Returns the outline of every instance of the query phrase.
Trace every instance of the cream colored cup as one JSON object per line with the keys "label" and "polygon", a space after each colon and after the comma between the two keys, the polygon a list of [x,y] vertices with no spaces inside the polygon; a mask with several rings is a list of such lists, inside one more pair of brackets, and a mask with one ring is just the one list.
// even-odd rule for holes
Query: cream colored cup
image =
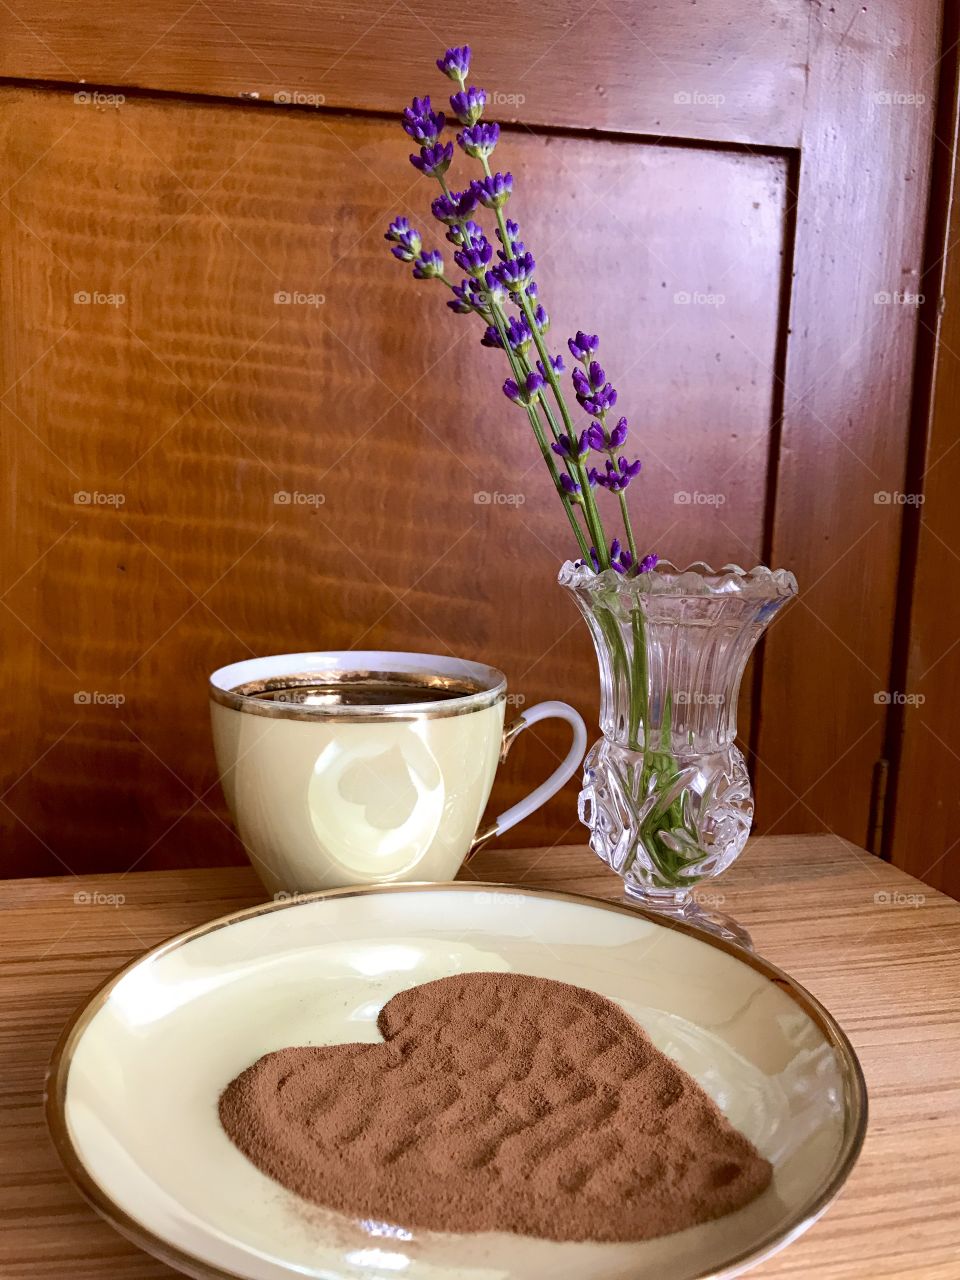
{"label": "cream colored cup", "polygon": [[[453,879],[465,859],[485,840],[506,832],[555,794],[579,768],[586,746],[586,729],[580,714],[563,702],[543,702],[524,712],[505,731],[506,679],[500,671],[475,662],[416,653],[339,651],[274,656],[235,663],[211,674],[210,691],[214,743],[221,782],[232,817],[256,871],[270,892],[291,894],[353,884],[409,880],[436,881]],[[574,738],[566,758],[544,783],[478,833],[498,765],[521,730],[551,716],[569,722]],[[402,695],[404,701],[350,703],[351,690],[374,681]]]}

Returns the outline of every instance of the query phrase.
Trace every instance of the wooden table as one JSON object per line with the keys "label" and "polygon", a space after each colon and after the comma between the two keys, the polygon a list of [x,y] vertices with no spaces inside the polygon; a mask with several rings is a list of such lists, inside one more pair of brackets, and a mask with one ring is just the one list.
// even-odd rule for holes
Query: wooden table
{"label": "wooden table", "polygon": [[[763,1277],[959,1280],[960,1270],[960,905],[834,836],[757,838],[716,888],[726,896],[722,906],[750,927],[757,949],[790,972],[826,1004],[848,1033],[861,1059],[870,1092],[870,1126],[862,1156],[839,1200],[809,1233],[751,1274]],[[45,1069],[59,1031],[70,1013],[102,979],[140,952],[181,930],[264,899],[263,891],[247,867],[8,882],[0,884],[3,960],[0,974],[0,1275],[6,1280],[150,1280],[175,1274],[126,1242],[86,1207],[63,1175],[46,1134],[40,1103]],[[582,847],[514,852],[489,848],[471,864],[470,877],[544,885],[604,897],[619,897],[619,881]]]}

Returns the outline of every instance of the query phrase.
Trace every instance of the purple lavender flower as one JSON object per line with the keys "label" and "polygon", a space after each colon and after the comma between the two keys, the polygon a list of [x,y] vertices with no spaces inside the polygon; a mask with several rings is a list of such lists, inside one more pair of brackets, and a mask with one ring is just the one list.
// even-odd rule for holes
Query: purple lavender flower
{"label": "purple lavender flower", "polygon": [[618,574],[626,574],[633,565],[633,557],[628,548],[622,548],[618,539],[613,539],[610,548],[610,565]]}
{"label": "purple lavender flower", "polygon": [[468,219],[464,222],[450,227],[446,235],[446,239],[456,246],[470,246],[487,240],[482,226],[471,219]]}
{"label": "purple lavender flower", "polygon": [[469,71],[471,52],[469,45],[447,49],[442,57],[436,60],[437,68],[452,80],[459,81],[462,85]]}
{"label": "purple lavender flower", "polygon": [[568,339],[568,347],[572,356],[577,360],[584,363],[589,360],[599,347],[599,338],[595,335],[588,335],[581,331],[577,331],[575,338]]}
{"label": "purple lavender flower", "polygon": [[388,241],[393,241],[394,245],[390,252],[401,261],[412,262],[420,251],[422,242],[420,234],[413,228],[406,217],[397,217],[390,225],[384,237]]}
{"label": "purple lavender flower", "polygon": [[[565,370],[565,366],[562,355],[549,356],[550,367],[555,374],[562,374]],[[537,360],[537,369],[546,377],[546,372],[542,360]]]}
{"label": "purple lavender flower", "polygon": [[428,177],[440,177],[447,169],[451,162],[453,154],[453,143],[436,143],[432,145],[421,147],[419,156],[411,155],[409,160],[413,166]]}
{"label": "purple lavender flower", "polygon": [[607,382],[602,389],[594,393],[592,397],[582,400],[582,406],[587,413],[602,415],[615,406],[617,399],[617,391]]}
{"label": "purple lavender flower", "polygon": [[510,399],[516,403],[524,405],[529,405],[537,398],[544,384],[544,379],[539,373],[532,371],[526,375],[523,385],[519,386],[513,379],[507,379],[503,385],[503,392]]}
{"label": "purple lavender flower", "polygon": [[467,155],[473,158],[488,158],[493,152],[499,140],[500,128],[498,124],[492,123],[480,122],[466,128],[457,135],[457,142]]}
{"label": "purple lavender flower", "polygon": [[585,430],[577,437],[572,438],[566,434],[561,434],[557,441],[551,443],[551,449],[559,456],[566,459],[573,459],[578,460],[587,454],[590,448],[586,438],[587,434]]}
{"label": "purple lavender flower", "polygon": [[[516,256],[525,251],[525,247],[519,240],[520,229],[517,221],[506,219],[505,224],[507,235],[506,251],[502,250],[498,251],[498,256],[503,260],[511,256]],[[498,226],[496,230],[497,239],[503,244],[505,239]]]}
{"label": "purple lavender flower", "polygon": [[434,199],[431,205],[431,209],[435,218],[439,221],[451,226],[462,221],[475,211],[478,203],[470,187],[461,192],[452,192],[441,195]]}
{"label": "purple lavender flower", "polygon": [[438,250],[431,250],[419,254],[414,263],[413,274],[416,279],[429,279],[442,275],[444,266],[442,256]]}
{"label": "purple lavender flower", "polygon": [[487,271],[484,280],[484,288],[487,294],[487,299],[491,304],[495,304],[499,306],[505,306],[509,299],[509,295],[503,284],[493,275],[492,271]]}
{"label": "purple lavender flower", "polygon": [[487,208],[494,209],[502,207],[511,196],[513,187],[513,178],[511,173],[502,173],[498,172],[488,177],[472,180],[471,189],[478,202]]}
{"label": "purple lavender flower", "polygon": [[617,393],[610,383],[604,381],[605,375],[601,366],[595,361],[589,365],[589,378],[580,368],[574,369],[572,377],[577,400],[584,409],[592,415],[600,417],[616,404]]}
{"label": "purple lavender flower", "polygon": [[387,240],[401,241],[404,237],[410,234],[413,229],[408,219],[404,216],[397,216],[389,225],[384,238]]}
{"label": "purple lavender flower", "polygon": [[472,279],[465,279],[461,284],[453,287],[454,298],[447,302],[447,306],[457,314],[467,314],[473,312],[483,313],[485,309],[485,295],[478,282]]}
{"label": "purple lavender flower", "polygon": [[535,269],[535,261],[531,253],[527,252],[518,258],[512,259],[492,268],[487,274],[488,284],[491,276],[501,284],[513,295],[519,295],[523,292]]}
{"label": "purple lavender flower", "polygon": [[641,559],[638,565],[637,571],[639,574],[652,572],[655,568],[659,561],[659,557],[656,553],[651,553]]}
{"label": "purple lavender flower", "polygon": [[498,329],[495,325],[489,324],[486,328],[481,340],[481,345],[490,348],[497,348],[502,349],[503,345]]}
{"label": "purple lavender flower", "polygon": [[616,425],[608,434],[603,424],[594,420],[589,429],[588,434],[592,448],[598,451],[602,451],[621,447],[626,439],[628,431],[628,423],[626,417],[621,417]]}
{"label": "purple lavender flower", "polygon": [[470,246],[457,250],[454,254],[454,260],[461,269],[469,275],[476,277],[483,276],[486,268],[492,259],[493,247],[481,233],[481,237],[472,239]]}
{"label": "purple lavender flower", "polygon": [[454,113],[464,126],[473,126],[481,118],[486,102],[486,95],[485,90],[473,86],[454,94],[450,98],[450,106]]}
{"label": "purple lavender flower", "polygon": [[598,474],[598,484],[612,493],[619,493],[626,489],[633,478],[640,472],[642,464],[639,460],[629,463],[625,457],[621,456],[617,461],[616,465],[608,459],[606,463],[606,469],[604,474]]}
{"label": "purple lavender flower", "polygon": [[529,348],[533,336],[528,322],[525,316],[521,315],[509,318],[506,326],[507,338],[512,350],[519,355],[525,354]]}
{"label": "purple lavender flower", "polygon": [[444,113],[432,111],[430,96],[422,98],[414,98],[411,106],[403,110],[402,125],[406,133],[418,143],[422,145],[428,145],[437,139],[445,126],[446,120]]}
{"label": "purple lavender flower", "polygon": [[[559,482],[562,492],[576,502],[583,501],[579,496],[582,492],[582,486],[578,483],[574,481],[570,475],[564,472],[559,475]],[[588,483],[591,488],[594,484],[594,480],[588,474]]]}
{"label": "purple lavender flower", "polygon": [[542,305],[538,305],[534,313],[534,319],[538,332],[542,335],[546,333],[550,326],[550,322],[549,317]]}

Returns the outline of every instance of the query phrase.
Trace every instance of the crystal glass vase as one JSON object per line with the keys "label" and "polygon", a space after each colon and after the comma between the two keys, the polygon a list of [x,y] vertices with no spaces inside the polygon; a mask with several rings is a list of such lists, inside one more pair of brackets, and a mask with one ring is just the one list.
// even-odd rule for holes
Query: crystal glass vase
{"label": "crystal glass vase", "polygon": [[743,850],[753,819],[753,795],[744,757],[736,744],[738,691],[747,660],[765,628],[798,591],[792,573],[759,567],[747,571],[731,564],[716,571],[700,562],[682,570],[662,560],[653,571],[628,578],[610,569],[598,574],[581,564],[565,563],[559,583],[571,592],[590,629],[599,662],[601,690],[600,739],[586,755],[578,815],[589,830],[591,848],[623,878],[627,897],[647,907],[687,919],[749,947],[747,931],[717,909],[724,896],[704,886],[722,873]]}

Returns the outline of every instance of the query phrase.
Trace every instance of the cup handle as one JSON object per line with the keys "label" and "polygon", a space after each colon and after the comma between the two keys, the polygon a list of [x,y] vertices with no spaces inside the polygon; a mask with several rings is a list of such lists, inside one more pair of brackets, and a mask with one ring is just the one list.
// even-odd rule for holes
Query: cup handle
{"label": "cup handle", "polygon": [[467,855],[468,860],[487,841],[503,834],[534,812],[559,791],[578,769],[583,759],[587,744],[587,730],[583,719],[575,709],[562,701],[545,701],[525,711],[504,730],[500,756],[501,762],[505,760],[515,740],[523,730],[543,720],[553,718],[565,720],[573,729],[573,741],[565,759],[548,778],[523,799],[497,817],[491,825],[475,836]]}

